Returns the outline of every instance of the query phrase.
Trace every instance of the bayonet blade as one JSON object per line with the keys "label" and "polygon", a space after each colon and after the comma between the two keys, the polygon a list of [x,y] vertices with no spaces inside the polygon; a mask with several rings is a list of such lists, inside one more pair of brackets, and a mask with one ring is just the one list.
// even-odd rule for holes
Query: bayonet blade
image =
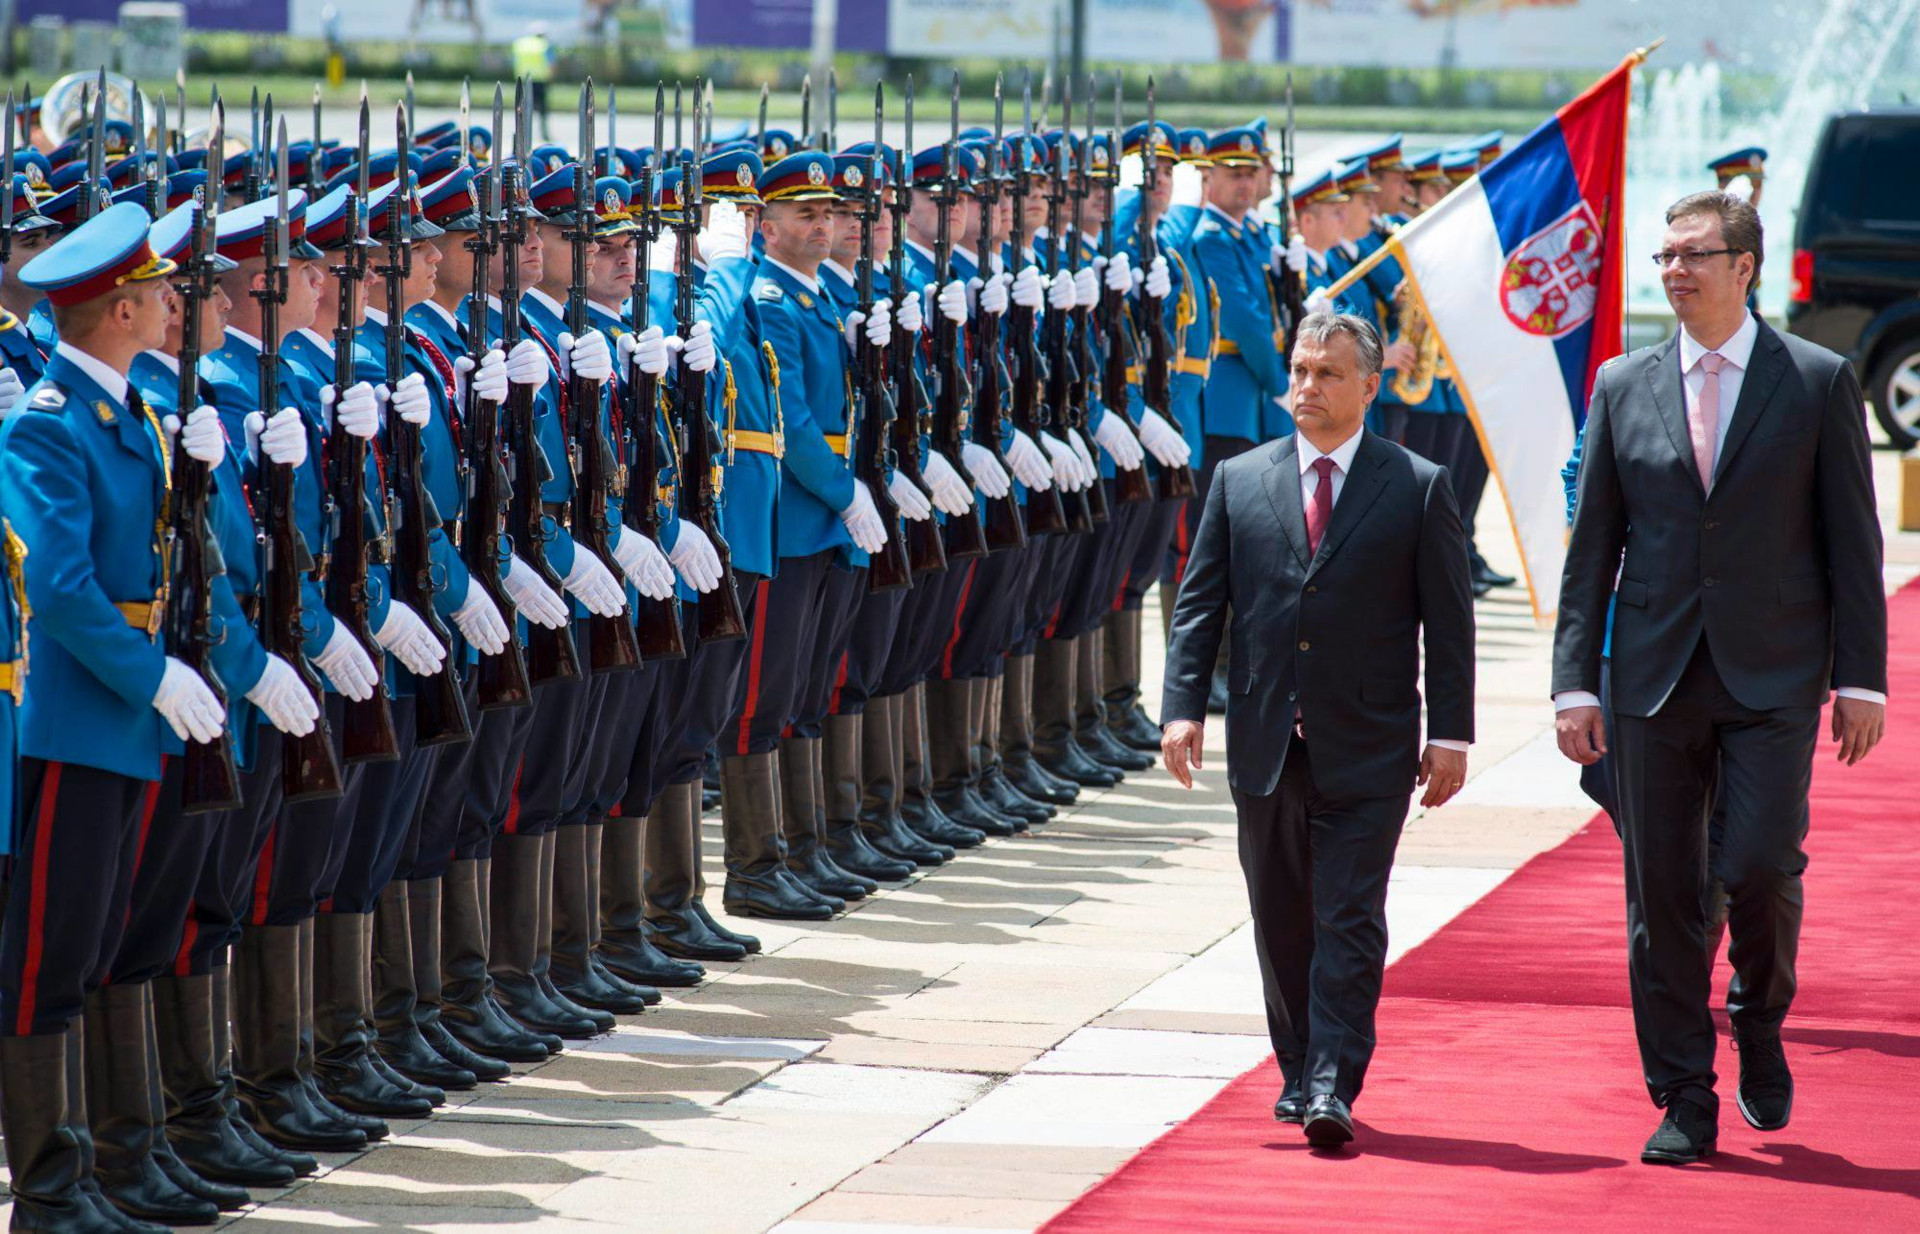
{"label": "bayonet blade", "polygon": [[812,85],[810,72],[803,77],[801,88],[801,131],[799,135],[799,145],[803,148],[811,143],[813,139],[811,124],[811,105]]}
{"label": "bayonet blade", "polygon": [[756,144],[759,150],[764,151],[766,142],[767,118],[769,99],[769,87],[767,83],[763,82],[760,88],[758,107],[758,122]]}
{"label": "bayonet blade", "polygon": [[[405,103],[406,131],[410,136],[415,130],[415,87],[413,71],[408,70],[405,81]],[[407,150],[403,149],[401,153],[404,159]]]}
{"label": "bayonet blade", "polygon": [[950,106],[950,141],[957,144],[960,128],[960,107],[961,85],[959,72],[955,70],[952,75]]}
{"label": "bayonet blade", "polygon": [[822,152],[831,153],[837,144],[837,70],[830,67],[828,81],[828,111],[827,126],[823,135]]}
{"label": "bayonet blade", "polygon": [[274,186],[277,197],[276,222],[277,260],[281,268],[286,268],[289,263],[290,229],[289,172],[287,137],[285,119],[281,116],[277,130],[277,151]]}
{"label": "bayonet blade", "polygon": [[607,111],[607,137],[606,144],[607,152],[606,165],[604,174],[617,175],[623,173],[615,168],[614,161],[618,156],[617,130],[618,118],[617,95],[617,86],[610,84]]}
{"label": "bayonet blade", "polygon": [[[1023,138],[1031,138],[1034,128],[1033,98],[1031,68],[1027,68],[1025,72],[1023,83]],[[1023,140],[1021,163],[1025,163],[1025,145]]]}
{"label": "bayonet blade", "polygon": [[703,100],[704,128],[701,139],[701,145],[698,154],[702,160],[713,144],[714,104],[714,81],[709,77],[704,81]]}
{"label": "bayonet blade", "polygon": [[903,194],[908,191],[912,179],[911,171],[914,154],[913,135],[914,85],[913,77],[910,73],[905,81],[904,104],[904,126],[901,173],[901,183],[896,186],[896,193]]}
{"label": "bayonet blade", "polygon": [[368,214],[368,201],[370,193],[370,103],[364,95],[361,100],[358,121],[358,153],[355,188],[357,219],[356,242],[362,245],[370,244],[370,222]]}
{"label": "bayonet blade", "polygon": [[494,152],[488,163],[488,188],[490,196],[486,204],[490,218],[497,222],[502,211],[502,186],[503,176],[502,165],[506,160],[497,153],[504,133],[504,96],[501,84],[496,81],[492,109]]}
{"label": "bayonet blade", "polygon": [[467,165],[471,159],[471,102],[470,79],[464,77],[459,102],[459,114],[458,123],[460,146],[459,165]]}
{"label": "bayonet blade", "polygon": [[665,169],[669,158],[663,148],[665,109],[664,82],[659,82],[656,86],[656,95],[654,107],[654,120],[651,163],[657,172]]}
{"label": "bayonet blade", "polygon": [[684,148],[683,127],[683,98],[682,83],[676,81],[674,99],[673,116],[674,130],[674,159],[678,160],[680,150]]}
{"label": "bayonet blade", "polygon": [[13,92],[9,90],[7,96],[8,118],[5,128],[4,138],[0,140],[0,162],[4,163],[6,179],[4,197],[0,199],[0,236],[4,236],[0,243],[9,243],[14,221],[13,173],[15,150],[15,125],[13,121],[15,102]]}
{"label": "bayonet blade", "polygon": [[224,148],[225,134],[225,106],[215,89],[210,110],[209,131],[210,177],[201,190],[205,217],[210,221],[217,216],[223,197],[218,158]]}

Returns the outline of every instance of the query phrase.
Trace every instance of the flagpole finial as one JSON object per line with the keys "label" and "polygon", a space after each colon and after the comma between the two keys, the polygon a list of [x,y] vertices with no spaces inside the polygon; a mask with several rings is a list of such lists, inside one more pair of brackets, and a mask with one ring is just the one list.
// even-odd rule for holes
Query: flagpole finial
{"label": "flagpole finial", "polygon": [[1649,44],[1634,51],[1630,58],[1636,65],[1644,62],[1652,53],[1660,48],[1666,40],[1666,36],[1662,35],[1658,37]]}

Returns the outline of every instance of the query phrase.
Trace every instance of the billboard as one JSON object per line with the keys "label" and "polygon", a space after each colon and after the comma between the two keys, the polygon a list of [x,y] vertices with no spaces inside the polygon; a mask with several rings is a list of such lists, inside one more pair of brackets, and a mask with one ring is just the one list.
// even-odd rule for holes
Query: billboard
{"label": "billboard", "polygon": [[[1210,63],[1224,60],[1270,62],[1279,58],[1283,12],[1275,0],[1086,0],[1088,57],[1093,60]],[[942,58],[994,57],[1035,57],[1053,48],[1057,24],[1063,29],[1072,9],[1060,0],[888,0],[887,44],[894,55]]]}
{"label": "billboard", "polygon": [[[296,0],[181,0],[185,8],[187,29],[216,29],[274,33],[287,31],[289,21],[289,7]],[[16,21],[23,25],[36,17],[46,15],[57,16],[69,22],[92,21],[117,24],[122,0],[17,0]]]}

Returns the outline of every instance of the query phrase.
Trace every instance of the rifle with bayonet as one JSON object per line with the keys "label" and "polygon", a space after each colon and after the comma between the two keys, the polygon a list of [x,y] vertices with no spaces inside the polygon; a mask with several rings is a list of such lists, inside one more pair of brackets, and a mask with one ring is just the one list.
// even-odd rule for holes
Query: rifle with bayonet
{"label": "rifle with bayonet", "polygon": [[[1012,425],[1039,446],[1043,427],[1040,397],[1044,366],[1039,349],[1037,311],[1032,307],[1014,304],[1009,307],[1009,379],[1011,386]],[[1011,173],[1013,200],[1011,242],[1013,272],[1016,277],[1030,265],[1025,222],[1026,202],[1033,188],[1033,124],[1031,71],[1023,85],[1023,129]],[[1044,489],[1029,489],[1025,511],[1026,527],[1031,535],[1050,534],[1066,530],[1067,522],[1058,486],[1050,485]]]}
{"label": "rifle with bayonet", "polygon": [[[892,432],[895,470],[923,490],[927,488],[920,466],[921,439],[931,434],[932,404],[915,362],[919,343],[914,333],[906,331],[897,312],[888,354],[895,405]],[[905,142],[894,169],[893,201],[888,207],[891,215],[891,242],[888,259],[889,284],[895,296],[915,295],[907,280],[905,243],[912,188],[911,155],[913,128],[913,82],[910,75],[906,82],[904,108]],[[908,558],[915,578],[947,569],[945,537],[938,523],[931,518],[906,524]]]}
{"label": "rifle with bayonet", "polygon": [[[1069,405],[1074,435],[1087,446],[1089,459],[1097,460],[1099,448],[1090,435],[1095,366],[1093,306],[1076,302],[1072,317],[1072,340],[1075,353],[1075,378]],[[1069,270],[1077,271],[1084,234],[1084,209],[1092,188],[1094,137],[1093,79],[1089,75],[1085,100],[1086,132],[1081,145],[1078,174],[1071,179],[1070,233],[1066,238],[1069,254]],[[1082,493],[1092,524],[1104,524],[1110,516],[1105,485],[1096,473],[1095,481]]]}
{"label": "rifle with bayonet", "polygon": [[[1163,298],[1151,295],[1143,285],[1140,304],[1141,397],[1144,405],[1178,428],[1172,409],[1170,378],[1174,346],[1166,330]],[[1159,134],[1156,117],[1154,82],[1150,76],[1147,86],[1147,128],[1142,148],[1143,182],[1136,243],[1142,270],[1149,271],[1158,256],[1155,228],[1158,219],[1151,208],[1159,188],[1158,148]],[[1189,464],[1171,467],[1162,464],[1157,468],[1156,493],[1161,500],[1188,498],[1196,494],[1195,479]],[[1189,294],[1200,294],[1190,287]]]}
{"label": "rifle with bayonet", "polygon": [[0,271],[6,271],[10,264],[13,230],[15,221],[14,202],[14,180],[15,126],[12,118],[16,107],[13,92],[9,90],[7,96],[8,118],[4,133],[0,140],[0,163],[4,163],[6,184],[4,198],[0,198]]}
{"label": "rifle with bayonet", "polygon": [[[304,656],[302,576],[312,565],[311,556],[295,520],[295,478],[293,465],[270,461],[263,454],[259,465],[264,475],[261,538],[264,552],[260,612],[260,639],[265,649],[289,662],[320,709],[314,728],[304,736],[283,733],[283,800],[289,804],[342,793],[341,773],[323,703],[320,683]],[[279,312],[289,293],[290,212],[285,135],[281,132],[274,178],[275,214],[264,224],[261,285],[253,294],[260,303],[262,348],[258,360],[258,385],[263,418],[279,410],[280,337]]]}
{"label": "rifle with bayonet", "polygon": [[[848,422],[854,478],[869,489],[886,534],[883,548],[870,556],[869,592],[912,586],[912,574],[900,513],[888,485],[888,475],[896,464],[890,428],[898,412],[886,377],[883,349],[874,346],[862,330],[856,336]],[[873,142],[857,199],[860,228],[860,253],[856,268],[856,311],[869,321],[875,309],[874,280],[874,231],[882,205],[883,85],[876,85]]]}
{"label": "rifle with bayonet", "polygon": [[[616,580],[623,577],[612,551],[609,511],[617,466],[600,423],[606,383],[585,378],[576,370],[569,370],[567,400],[572,412],[573,451],[578,461],[569,527],[578,550],[593,553]],[[574,206],[572,223],[564,232],[570,251],[570,278],[565,310],[566,329],[575,340],[588,332],[587,293],[590,251],[597,245],[594,233],[597,220],[592,163],[594,146],[593,87],[590,79],[581,86],[579,109],[580,158],[574,162]],[[589,614],[589,662],[594,673],[638,668],[641,658],[632,621],[624,610],[611,617]]]}
{"label": "rifle with bayonet", "polygon": [[[367,441],[337,428],[329,439],[327,488],[333,513],[331,560],[325,578],[328,609],[348,628],[377,666],[385,655],[372,636],[368,584],[369,564],[386,559],[386,546],[369,535],[370,509],[384,507],[385,495],[377,490],[370,494],[367,485]],[[366,215],[369,187],[370,113],[363,98],[359,118],[359,176],[350,205],[349,239],[332,270],[338,286],[338,312],[333,334],[336,399],[355,383],[354,348],[357,326],[364,316],[362,309],[370,243]],[[347,764],[398,758],[399,744],[386,691],[377,688],[366,701],[346,700],[342,736],[342,757]]]}
{"label": "rifle with bayonet", "polygon": [[[472,586],[479,586],[509,622],[515,609],[500,577],[511,485],[501,444],[501,403],[481,398],[469,381],[462,416],[466,431],[466,467],[467,499],[460,549]],[[466,299],[468,359],[476,373],[488,351],[488,273],[497,250],[502,217],[502,163],[497,157],[487,165],[479,198],[480,224],[464,241],[472,261],[472,286]],[[479,656],[475,679],[475,703],[481,712],[523,706],[531,702],[531,686],[527,667],[518,639],[510,636],[497,654]],[[503,100],[497,83],[493,107],[494,133],[501,134]]]}
{"label": "rifle with bayonet", "polygon": [[[421,429],[394,413],[387,424],[394,501],[392,586],[394,602],[409,607],[444,647],[451,644],[450,636],[433,605],[435,587],[431,557],[431,532],[443,525],[425,478]],[[386,261],[379,269],[385,288],[384,370],[388,390],[396,390],[404,375],[406,282],[411,275],[412,186],[405,156],[411,147],[411,130],[404,107],[396,109],[397,148],[402,152],[397,184],[387,204]],[[455,656],[449,655],[433,677],[416,679],[416,745],[422,747],[471,739],[472,727]]]}
{"label": "rifle with bayonet", "polygon": [[[1002,315],[982,312],[977,316],[975,333],[979,370],[972,421],[973,441],[990,452],[1005,472],[1013,471],[1005,458],[1002,438],[1005,395],[1009,379],[1002,342]],[[994,278],[991,257],[996,248],[994,230],[1005,178],[1001,162],[1004,129],[1003,82],[997,74],[994,89],[995,110],[994,139],[987,151],[980,201],[979,250],[982,278]],[[986,543],[990,551],[1022,547],[1027,543],[1026,525],[1018,499],[1010,484],[1006,493],[996,499],[980,494]]]}
{"label": "rifle with bayonet", "polygon": [[[168,652],[201,676],[225,710],[227,694],[212,664],[212,647],[220,640],[213,627],[212,578],[226,571],[208,513],[213,467],[177,450],[173,470],[168,590]],[[202,320],[216,287],[214,222],[218,207],[217,195],[211,195],[191,213],[189,257],[181,266],[177,286],[182,305],[182,332],[179,359],[179,406],[182,423],[201,403],[198,369]],[[184,753],[182,810],[190,814],[237,808],[242,800],[231,733],[224,726],[213,742],[187,742]],[[4,165],[12,168],[13,125],[9,119],[5,136]],[[9,234],[12,222],[12,185],[7,186],[4,226]],[[217,109],[211,123],[213,133],[219,135],[223,123]]]}
{"label": "rifle with bayonet", "polygon": [[[537,438],[533,385],[510,383],[506,408],[506,434],[513,467],[508,526],[515,552],[551,590],[564,596],[561,579],[547,558],[542,487],[554,474]],[[503,219],[500,232],[502,347],[509,354],[523,339],[519,258],[528,235],[528,162],[531,122],[525,78],[516,81],[514,162],[504,178]],[[579,678],[580,668],[570,628],[553,630],[530,621],[527,632],[527,667],[532,684]]]}
{"label": "rifle with bayonet", "polygon": [[[1099,330],[1106,342],[1101,379],[1101,397],[1109,415],[1117,415],[1137,439],[1140,428],[1130,409],[1128,370],[1138,365],[1138,349],[1124,291],[1108,287],[1103,281],[1099,311]],[[1122,86],[1117,76],[1114,91],[1114,119],[1108,135],[1108,164],[1100,182],[1104,209],[1101,237],[1101,252],[1110,269],[1118,251],[1114,214],[1115,192],[1119,173],[1122,96]],[[1115,496],[1121,503],[1150,502],[1154,493],[1143,464],[1130,470],[1116,467]]]}
{"label": "rifle with bayonet", "polygon": [[[1277,206],[1281,226],[1280,246],[1284,251],[1296,229],[1292,213],[1291,181],[1294,173],[1294,146],[1295,122],[1291,73],[1286,83],[1286,120],[1280,136],[1279,162],[1276,172],[1281,186]],[[1280,325],[1284,328],[1283,365],[1290,371],[1296,328],[1305,313],[1305,275],[1288,270],[1284,275],[1269,268],[1268,277],[1284,320]]]}
{"label": "rifle with bayonet", "polygon": [[[934,383],[934,418],[932,443],[971,492],[977,488],[963,458],[962,447],[968,419],[967,404],[970,394],[959,324],[937,311],[933,315],[931,371]],[[952,281],[952,216],[962,192],[958,162],[959,103],[960,85],[957,70],[953,76],[950,110],[951,122],[950,137],[943,147],[941,185],[932,196],[936,207],[936,236],[933,255],[933,284],[936,290]],[[963,514],[949,516],[945,529],[948,561],[986,556],[988,550],[978,504],[971,504]]]}
{"label": "rifle with bayonet", "polygon": [[[1060,437],[1071,448],[1076,418],[1071,406],[1078,380],[1069,334],[1073,312],[1048,312],[1046,319],[1046,401],[1051,421],[1061,429]],[[1072,92],[1070,80],[1063,90],[1063,115],[1066,122],[1052,161],[1052,177],[1048,188],[1047,245],[1049,252],[1049,274],[1059,274],[1063,260],[1070,275],[1077,270],[1077,237],[1063,237],[1061,228],[1066,201],[1070,193],[1071,123]],[[1086,491],[1061,493],[1067,528],[1075,534],[1090,533],[1094,527]]]}
{"label": "rifle with bayonet", "polygon": [[[658,543],[662,500],[660,481],[662,451],[658,428],[661,405],[660,377],[635,369],[619,389],[626,402],[624,419],[629,470],[624,505],[625,520],[635,530]],[[634,271],[629,300],[629,327],[636,337],[649,327],[652,246],[662,233],[662,218],[654,200],[657,168],[664,165],[664,85],[656,86],[653,146],[636,182],[634,201],[636,221]],[[641,654],[650,660],[682,659],[687,654],[677,596],[655,601],[643,596],[637,600],[636,631]]]}
{"label": "rifle with bayonet", "polygon": [[102,196],[100,188],[104,172],[105,131],[106,113],[105,68],[99,70],[98,83],[91,87],[91,124],[89,128],[85,186],[78,202],[78,218],[83,222],[90,220],[102,207]]}

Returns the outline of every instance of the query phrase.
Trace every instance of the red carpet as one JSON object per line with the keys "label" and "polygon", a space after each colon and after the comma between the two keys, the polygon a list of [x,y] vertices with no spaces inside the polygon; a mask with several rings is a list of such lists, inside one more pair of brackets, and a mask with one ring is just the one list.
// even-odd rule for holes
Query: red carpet
{"label": "red carpet", "polygon": [[1304,1229],[1643,1229],[1753,1226],[1797,1230],[1920,1230],[1920,897],[1913,890],[1920,857],[1920,586],[1893,598],[1890,736],[1862,766],[1839,767],[1824,728],[1815,768],[1799,995],[1783,1035],[1798,1087],[1792,1125],[1777,1133],[1757,1133],[1741,1119],[1731,1098],[1738,1065],[1722,1024],[1720,1152],[1706,1164],[1680,1169],[1640,1165],[1637,1151],[1658,1120],[1641,1082],[1627,1000],[1620,848],[1604,815],[1526,867],[1389,970],[1379,1021],[1380,1044],[1356,1112],[1357,1142],[1342,1156],[1309,1152],[1297,1128],[1271,1120],[1280,1080],[1272,1060],[1235,1081],[1190,1119],[1147,1148],[1047,1226],[1047,1231],[1258,1231]]}

